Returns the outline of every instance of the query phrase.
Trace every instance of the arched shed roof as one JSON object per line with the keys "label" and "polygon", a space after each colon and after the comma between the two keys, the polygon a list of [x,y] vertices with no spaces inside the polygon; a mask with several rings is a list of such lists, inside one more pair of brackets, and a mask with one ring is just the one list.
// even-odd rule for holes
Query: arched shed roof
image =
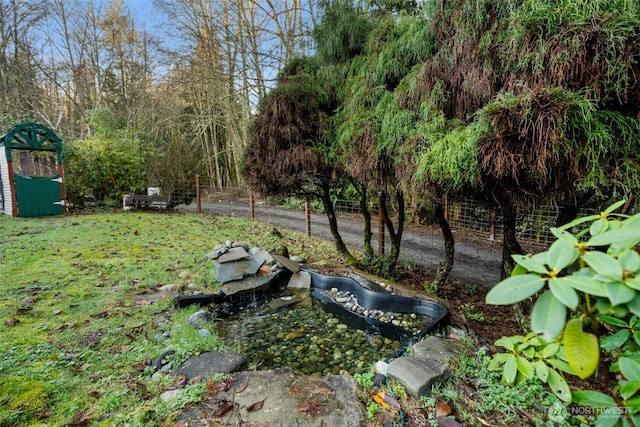
{"label": "arched shed roof", "polygon": [[11,153],[12,149],[22,150],[55,152],[58,163],[62,164],[62,141],[52,130],[42,124],[32,123],[24,123],[14,127],[4,135],[0,137],[0,142],[5,148],[8,162],[12,160]]}

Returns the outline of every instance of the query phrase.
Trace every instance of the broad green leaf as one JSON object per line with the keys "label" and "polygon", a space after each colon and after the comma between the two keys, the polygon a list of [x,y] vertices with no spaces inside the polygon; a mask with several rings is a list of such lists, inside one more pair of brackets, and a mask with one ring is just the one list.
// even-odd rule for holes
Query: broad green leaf
{"label": "broad green leaf", "polygon": [[559,227],[559,230],[567,230],[584,223],[600,219],[600,215],[591,215],[589,216],[588,216],[577,218],[570,222],[566,224]]}
{"label": "broad green leaf", "polygon": [[627,304],[628,309],[635,315],[640,317],[640,294],[637,294],[633,300],[627,303]]}
{"label": "broad green leaf", "polygon": [[563,336],[563,343],[569,364],[579,378],[584,379],[592,375],[598,366],[600,351],[597,337],[593,334],[589,333],[585,333],[582,329],[582,322],[578,319],[571,319],[566,325]]}
{"label": "broad green leaf", "polygon": [[640,291],[640,276],[635,276],[637,277],[630,277],[625,279],[624,282],[625,285],[633,289],[638,290]]}
{"label": "broad green leaf", "polygon": [[621,281],[622,280],[623,270],[618,260],[602,252],[596,251],[591,251],[585,253],[582,257],[583,259],[596,273],[609,279]]}
{"label": "broad green leaf", "polygon": [[626,343],[630,336],[631,332],[627,329],[623,329],[618,331],[614,334],[601,338],[600,345],[601,348],[607,350],[611,350],[619,348]]}
{"label": "broad green leaf", "polygon": [[[605,412],[598,416],[595,422],[594,427],[612,427],[617,426],[621,415],[620,411],[615,410],[610,413]],[[624,427],[624,423],[623,426]]]}
{"label": "broad green leaf", "polygon": [[624,205],[625,204],[627,200],[626,199],[622,199],[612,204],[604,210],[605,215],[606,214],[609,214],[613,212]]}
{"label": "broad green leaf", "polygon": [[517,264],[523,267],[529,271],[534,272],[540,274],[546,274],[548,271],[547,267],[541,262],[534,258],[530,255],[522,255],[516,254],[511,256]]}
{"label": "broad green leaf", "polygon": [[590,227],[590,233],[592,236],[596,236],[608,230],[608,221],[605,219],[601,218],[593,222]]}
{"label": "broad green leaf", "polygon": [[590,390],[578,390],[573,392],[573,400],[576,404],[585,406],[601,408],[612,407],[617,406],[615,400],[610,396],[601,392]]}
{"label": "broad green leaf", "polygon": [[511,337],[501,337],[495,342],[495,346],[500,346],[505,348],[508,350],[513,351],[515,348],[515,344]]}
{"label": "broad green leaf", "polygon": [[640,346],[640,331],[637,331],[633,333],[633,338],[635,343],[639,346]]}
{"label": "broad green leaf", "polygon": [[528,379],[532,379],[534,374],[534,368],[531,362],[530,362],[522,357],[518,357],[516,358],[517,364],[517,368],[520,373]]}
{"label": "broad green leaf", "polygon": [[621,372],[627,380],[636,382],[640,382],[640,363],[630,358],[626,357],[621,357],[618,362],[619,366]]}
{"label": "broad green leaf", "polygon": [[565,380],[558,372],[553,369],[549,369],[547,382],[551,389],[553,393],[565,402],[570,403],[572,398],[570,390]]}
{"label": "broad green leaf", "polygon": [[598,246],[620,245],[623,247],[632,247],[640,241],[640,233],[632,232],[623,226],[622,228],[607,231],[589,239],[588,244],[593,247]]}
{"label": "broad green leaf", "polygon": [[572,241],[574,245],[577,243],[577,239],[569,232],[560,228],[556,227],[550,227],[549,230],[557,239],[567,239]]}
{"label": "broad green leaf", "polygon": [[545,291],[538,299],[534,305],[531,315],[531,325],[534,332],[541,334],[543,339],[550,341],[557,337],[563,331],[566,320],[567,311],[565,305],[558,300],[551,291]]}
{"label": "broad green leaf", "polygon": [[576,261],[579,255],[579,251],[576,247],[575,242],[568,239],[558,239],[550,247],[547,253],[548,259],[547,264],[554,270],[558,272],[571,265]]}
{"label": "broad green leaf", "polygon": [[510,277],[500,282],[489,291],[486,296],[486,303],[496,305],[510,305],[523,300],[537,293],[544,285],[545,281],[540,276],[530,274],[516,276]]}
{"label": "broad green leaf", "polygon": [[629,326],[625,321],[615,317],[603,315],[604,316],[600,316],[600,320],[611,325],[619,327],[625,328]]}
{"label": "broad green leaf", "polygon": [[640,388],[640,382],[638,381],[627,381],[629,382],[624,382],[621,388],[620,389],[620,394],[625,400],[628,399],[636,394]]}
{"label": "broad green leaf", "polygon": [[605,285],[605,289],[610,300],[613,305],[616,306],[632,301],[636,295],[636,291],[626,286],[620,282],[606,282]]}
{"label": "broad green leaf", "polygon": [[622,267],[626,272],[633,273],[637,272],[640,268],[640,255],[634,250],[629,250],[620,255],[618,259]]}
{"label": "broad green leaf", "polygon": [[575,375],[575,373],[568,363],[565,361],[553,358],[547,361],[550,365],[568,374]]}
{"label": "broad green leaf", "polygon": [[541,357],[546,359],[547,358],[554,356],[558,351],[560,347],[559,343],[557,342],[552,342],[547,345],[542,349],[541,353]]}
{"label": "broad green leaf", "polygon": [[548,378],[549,371],[549,367],[542,361],[537,361],[536,363],[535,361],[535,366],[536,376],[541,380],[546,383]]}
{"label": "broad green leaf", "polygon": [[498,366],[504,364],[509,357],[511,357],[511,354],[507,353],[496,353],[489,362],[488,369],[492,371],[498,369]]}
{"label": "broad green leaf", "polygon": [[570,286],[579,291],[595,296],[606,297],[607,295],[605,288],[603,283],[596,280],[585,274],[581,274],[575,273],[568,276],[556,278],[562,282],[567,282]]}
{"label": "broad green leaf", "polygon": [[509,359],[505,363],[503,369],[503,380],[509,384],[513,384],[516,378],[517,372],[517,360],[515,355],[510,355]]}
{"label": "broad green leaf", "polygon": [[549,288],[555,297],[566,306],[572,310],[575,310],[579,302],[579,298],[576,292],[569,284],[562,281],[556,278],[551,278],[548,283]]}

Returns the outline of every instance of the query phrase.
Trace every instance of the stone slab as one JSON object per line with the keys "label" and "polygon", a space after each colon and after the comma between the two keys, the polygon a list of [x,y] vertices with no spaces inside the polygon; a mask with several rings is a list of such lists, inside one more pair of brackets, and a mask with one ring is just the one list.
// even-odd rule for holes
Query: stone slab
{"label": "stone slab", "polygon": [[261,249],[252,255],[255,259],[259,260],[263,260],[264,264],[271,265],[275,263],[275,259],[274,258],[267,250]]}
{"label": "stone slab", "polygon": [[405,387],[406,391],[415,398],[419,398],[422,396],[429,396],[433,387],[437,384],[444,382],[451,374],[447,367],[428,359],[420,358],[413,356],[404,356],[390,362],[388,368],[388,376],[394,378]]}
{"label": "stone slab", "polygon": [[[205,398],[199,403],[178,415],[177,420],[190,425],[207,425],[208,420],[218,422],[222,425],[318,427],[316,426],[356,427],[369,425],[364,408],[357,395],[357,386],[354,379],[350,376],[313,377],[301,376],[284,369],[264,371],[244,371],[234,374],[229,389]],[[218,409],[231,403],[234,407],[220,416],[215,416]],[[247,409],[258,402],[263,402],[259,409],[251,410]],[[317,410],[315,414],[304,409]]]}
{"label": "stone slab", "polygon": [[293,261],[286,257],[280,255],[276,255],[275,257],[278,262],[285,268],[290,271],[294,273],[298,272],[300,270],[300,266],[297,262]]}
{"label": "stone slab", "polygon": [[231,281],[226,283],[221,287],[220,291],[228,296],[234,295],[243,292],[257,290],[267,286],[275,276],[275,273],[271,273],[264,275],[250,276],[241,280]]}
{"label": "stone slab", "polygon": [[225,263],[242,260],[248,258],[250,256],[246,250],[242,247],[234,247],[229,249],[218,257],[218,263],[222,264]]}
{"label": "stone slab", "polygon": [[299,271],[294,273],[293,273],[287,285],[287,288],[300,289],[311,289],[311,276],[309,272],[305,271]]}
{"label": "stone slab", "polygon": [[248,361],[247,357],[243,354],[236,353],[228,351],[213,351],[190,357],[187,361],[171,371],[170,374],[174,376],[184,374],[188,380],[201,376],[202,378],[206,379],[216,374],[226,374],[234,372],[246,365]]}
{"label": "stone slab", "polygon": [[411,355],[420,358],[433,360],[438,363],[444,363],[449,359],[453,359],[457,358],[461,351],[459,342],[455,340],[443,338],[439,338],[434,336],[429,336],[413,345]]}
{"label": "stone slab", "polygon": [[215,269],[216,270],[215,277],[216,280],[221,283],[225,283],[236,280],[240,280],[245,276],[256,274],[259,269],[262,265],[264,261],[261,261],[254,258],[250,258],[233,262],[220,263],[218,262],[214,263]]}

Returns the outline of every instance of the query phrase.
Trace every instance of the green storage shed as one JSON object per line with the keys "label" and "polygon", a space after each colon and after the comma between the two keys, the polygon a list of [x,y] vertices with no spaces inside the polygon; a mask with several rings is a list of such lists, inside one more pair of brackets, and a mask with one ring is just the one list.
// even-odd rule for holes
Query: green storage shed
{"label": "green storage shed", "polygon": [[27,217],[35,217],[61,214],[66,211],[63,179],[62,150],[62,143],[59,137],[50,129],[41,124],[33,123],[26,123],[15,126],[0,138],[0,207],[3,213],[14,216]]}

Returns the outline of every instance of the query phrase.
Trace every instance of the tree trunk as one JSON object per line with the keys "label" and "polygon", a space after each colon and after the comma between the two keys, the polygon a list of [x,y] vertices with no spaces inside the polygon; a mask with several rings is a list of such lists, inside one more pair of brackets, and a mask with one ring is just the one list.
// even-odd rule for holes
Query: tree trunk
{"label": "tree trunk", "polygon": [[513,254],[522,254],[523,250],[516,238],[517,212],[517,208],[512,203],[504,202],[501,207],[503,214],[503,252],[501,274],[501,281],[508,277],[509,277],[516,264],[512,257]]}
{"label": "tree trunk", "polygon": [[389,216],[387,208],[387,202],[386,191],[383,191],[380,198],[380,207],[384,222],[388,230],[392,247],[388,259],[390,262],[390,271],[392,271],[396,264],[399,257],[405,218],[405,208],[404,197],[402,191],[396,189],[396,193],[395,194],[398,207],[398,217],[397,232]]}
{"label": "tree trunk", "polygon": [[367,190],[365,185],[354,182],[354,187],[357,188],[360,194],[360,209],[362,213],[364,222],[363,230],[364,248],[365,257],[370,259],[373,258],[373,248],[371,242],[372,235],[371,218],[371,214],[368,208]]}
{"label": "tree trunk", "polygon": [[327,216],[331,233],[337,250],[340,255],[348,265],[353,266],[357,265],[358,261],[350,252],[339,234],[337,220],[333,204],[330,195],[330,189],[328,183],[322,182],[322,200],[325,212]]}
{"label": "tree trunk", "polygon": [[455,240],[449,224],[446,218],[444,207],[441,201],[438,201],[435,207],[435,215],[438,221],[444,239],[445,259],[439,266],[436,272],[432,285],[436,290],[443,286],[452,269],[454,262],[454,248]]}

